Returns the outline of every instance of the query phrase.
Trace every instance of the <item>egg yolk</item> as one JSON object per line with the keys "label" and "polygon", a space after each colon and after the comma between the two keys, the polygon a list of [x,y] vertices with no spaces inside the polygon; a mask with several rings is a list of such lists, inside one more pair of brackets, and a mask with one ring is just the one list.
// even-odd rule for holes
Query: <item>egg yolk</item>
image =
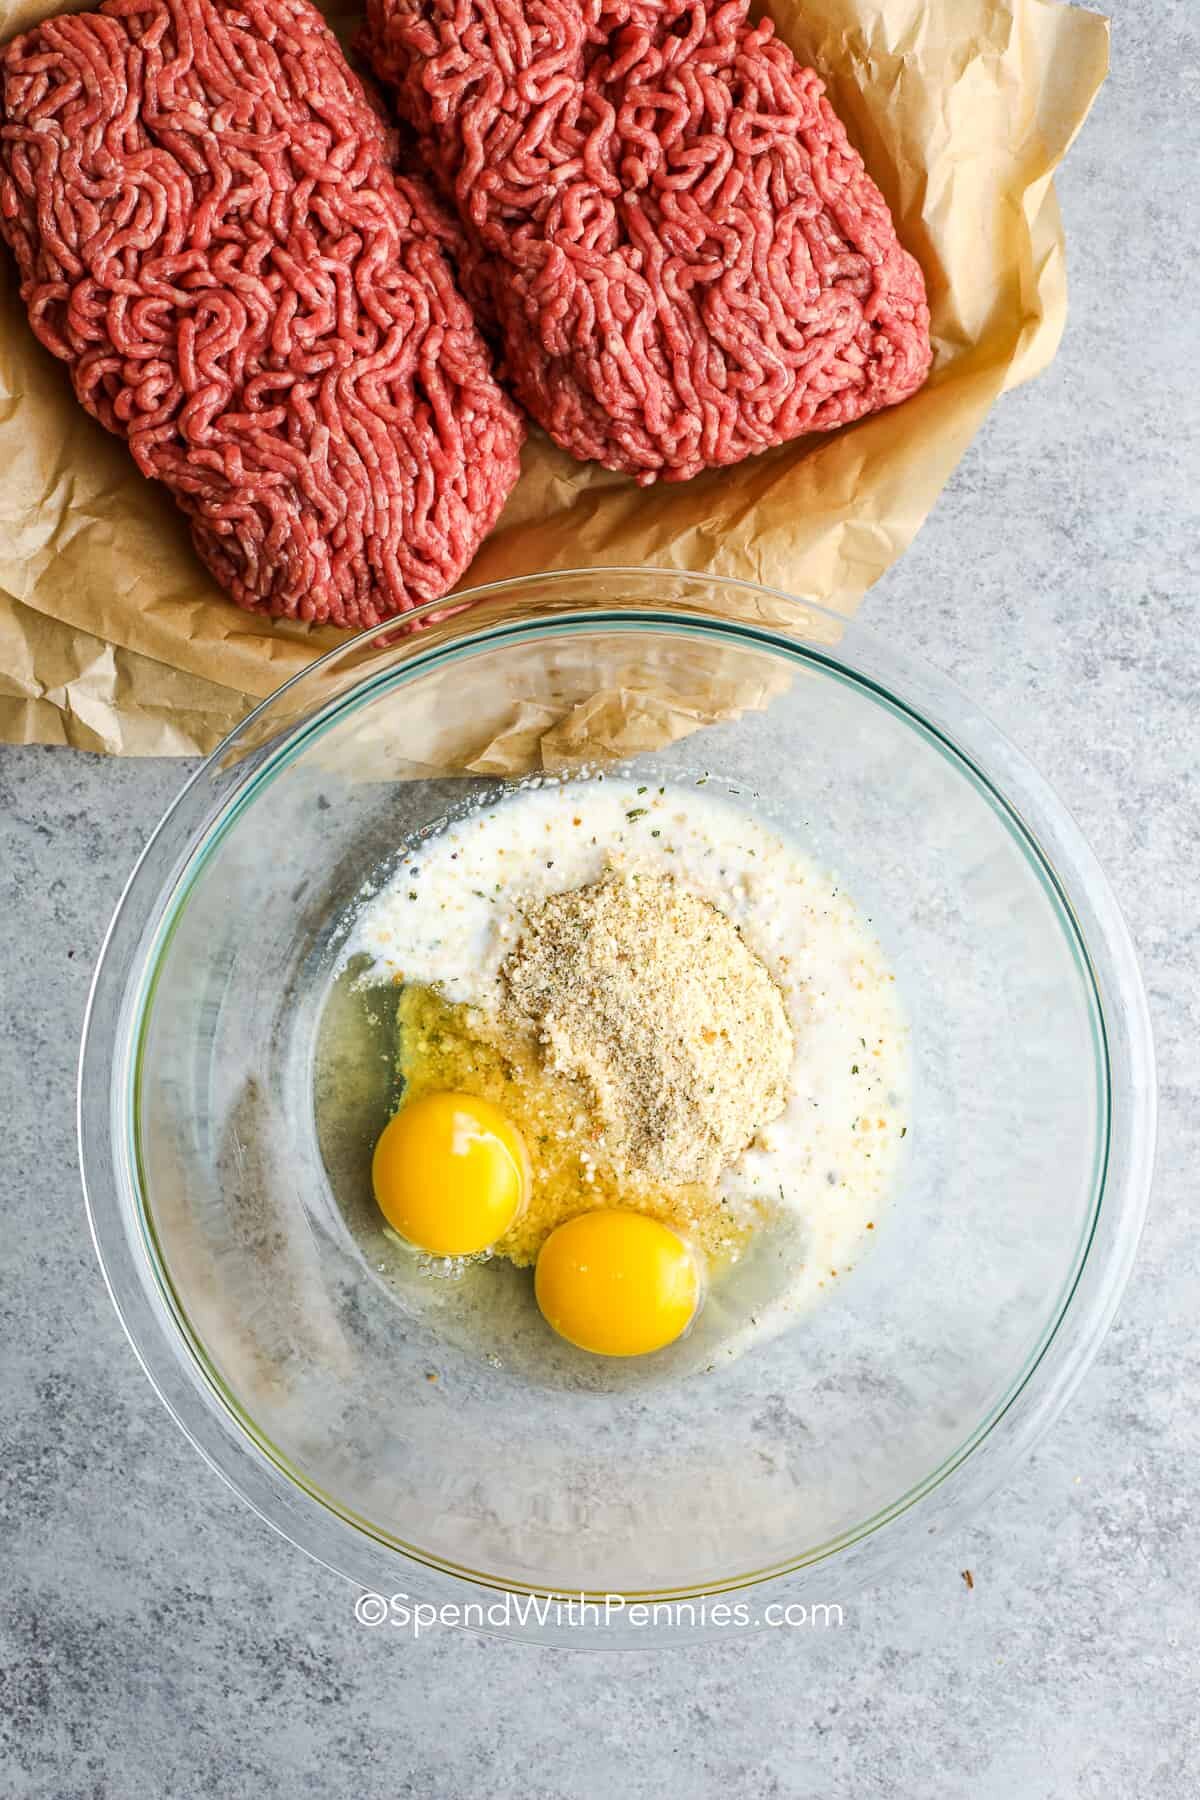
{"label": "egg yolk", "polygon": [[474,1254],[496,1243],[514,1223],[525,1201],[529,1185],[529,1163],[522,1135],[496,1106],[483,1099],[460,1093],[431,1093],[401,1108],[384,1128],[374,1151],[372,1175],[376,1199],[388,1223],[406,1240],[428,1253],[450,1257]]}
{"label": "egg yolk", "polygon": [[535,1294],[541,1311],[553,1330],[581,1349],[607,1356],[637,1356],[661,1349],[678,1338],[690,1325],[701,1300],[701,1278],[692,1249],[674,1232],[650,1216],[617,1209],[604,1209],[582,1214],[557,1227],[542,1245],[535,1271]]}

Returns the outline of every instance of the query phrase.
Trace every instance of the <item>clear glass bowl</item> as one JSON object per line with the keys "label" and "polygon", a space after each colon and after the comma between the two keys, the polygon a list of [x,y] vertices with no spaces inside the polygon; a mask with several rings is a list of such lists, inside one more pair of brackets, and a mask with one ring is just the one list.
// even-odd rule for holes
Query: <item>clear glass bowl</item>
{"label": "clear glass bowl", "polygon": [[[469,609],[350,641],[260,706],[189,782],[147,847],[116,913],[95,979],[80,1068],[81,1156],[92,1226],[107,1279],[130,1338],[168,1408],[206,1457],[272,1525],[366,1589],[442,1603],[527,1593],[677,1600],[755,1589],[741,1618],[763,1623],[768,1602],[838,1601],[911,1541],[943,1528],[1001,1478],[1065,1401],[1097,1347],[1130,1268],[1148,1195],[1155,1124],[1152,1052],[1144,997],[1128,935],[1104,878],[1068,816],[1034,771],[952,686],[854,623],[742,583],[648,570],[608,570],[533,578],[480,590]],[[637,1378],[578,1384],[472,1350],[378,1279],[347,1221],[380,1118],[383,1048],[342,1069],[317,1055],[339,932],[365,880],[389,869],[397,847],[518,767],[585,753],[663,780],[722,774],[743,805],[789,832],[836,874],[879,930],[901,983],[913,1031],[914,1097],[901,1181],[875,1248],[835,1295],[785,1334],[710,1372],[625,1364]],[[607,1624],[533,1615],[505,1622],[518,1636],[642,1647],[654,1633],[616,1613]],[[656,1635],[670,1643],[728,1627],[692,1607],[663,1619]],[[318,1107],[344,1083],[346,1128],[318,1129]]]}

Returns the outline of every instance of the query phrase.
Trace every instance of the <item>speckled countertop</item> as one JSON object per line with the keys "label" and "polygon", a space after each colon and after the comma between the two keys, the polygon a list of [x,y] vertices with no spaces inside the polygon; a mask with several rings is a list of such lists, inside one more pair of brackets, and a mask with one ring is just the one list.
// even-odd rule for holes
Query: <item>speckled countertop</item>
{"label": "speckled countertop", "polygon": [[1200,1261],[1194,1205],[1200,1158],[1200,944],[1197,937],[1200,581],[1197,266],[1200,249],[1200,16],[1191,0],[1114,0],[1114,72],[1059,184],[1072,249],[1073,308],[1064,348],[1048,375],[1000,404],[908,558],[870,598],[870,618],[952,673],[1048,774],[1101,854],[1139,946],[1154,1016],[1163,1099],[1157,1190],[1139,1264],[1110,1338],[1070,1409],[1015,1478],[968,1526],[847,1606],[842,1628],[624,1658],[567,1656],[442,1630],[420,1641],[355,1625],[349,1588],[276,1538],[211,1475],[169,1422],[126,1345],[99,1276],[82,1215],[73,1138],[73,1065],[89,973],[108,914],[135,855],[186,772],[182,763],[117,763],[52,749],[0,751],[0,889],[6,941],[0,976],[0,1553],[0,1793],[12,1800],[239,1800],[240,1796],[525,1800],[648,1800],[683,1793],[723,1800],[1192,1800],[1200,1787],[1196,1468],[1200,1467]]}

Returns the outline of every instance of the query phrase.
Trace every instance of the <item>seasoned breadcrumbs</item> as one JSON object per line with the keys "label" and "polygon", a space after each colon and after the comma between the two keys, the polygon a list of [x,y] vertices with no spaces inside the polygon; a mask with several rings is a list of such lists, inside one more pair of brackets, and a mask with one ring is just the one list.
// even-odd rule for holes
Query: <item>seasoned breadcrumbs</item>
{"label": "seasoned breadcrumbs", "polygon": [[545,1071],[532,1033],[511,1031],[495,1015],[447,1000],[433,987],[411,984],[402,991],[399,1006],[399,1063],[408,1102],[431,1092],[461,1091],[488,1099],[501,1108],[523,1136],[533,1170],[528,1203],[514,1226],[492,1251],[520,1266],[533,1264],[544,1240],[559,1223],[593,1207],[618,1206],[647,1212],[686,1236],[717,1266],[737,1258],[760,1219],[760,1209],[747,1203],[731,1209],[713,1188],[696,1183],[673,1186],[618,1176],[602,1154],[586,1093],[566,1077]]}
{"label": "seasoned breadcrumbs", "polygon": [[596,882],[551,896],[528,908],[516,945],[500,967],[506,1003],[518,1023],[534,1029],[547,1070],[568,1076],[588,1098],[592,1132],[605,1158],[618,1173],[673,1185],[712,1182],[783,1109],[795,1043],[782,998],[771,976],[721,910],[666,877],[611,868]]}

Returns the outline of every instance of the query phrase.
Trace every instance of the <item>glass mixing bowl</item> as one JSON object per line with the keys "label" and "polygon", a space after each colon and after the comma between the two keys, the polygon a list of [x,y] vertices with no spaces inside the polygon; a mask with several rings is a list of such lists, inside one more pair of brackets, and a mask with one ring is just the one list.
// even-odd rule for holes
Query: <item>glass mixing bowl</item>
{"label": "glass mixing bowl", "polygon": [[[1152,1049],[1136,959],[1109,888],[1073,824],[1038,775],[955,689],[860,626],[761,588],[653,570],[607,570],[528,579],[479,590],[470,608],[350,641],[262,704],[191,779],[148,845],[116,913],[95,979],[80,1067],[81,1155],[94,1238],[122,1321],[158,1392],[195,1445],[261,1515],[304,1549],[373,1592],[451,1604],[508,1594],[618,1596],[607,1619],[535,1610],[502,1619],[515,1634],[575,1644],[679,1642],[730,1626],[693,1602],[746,1589],[735,1622],[771,1623],[770,1603],[837,1602],[905,1546],[945,1527],[1003,1475],[1065,1401],[1096,1349],[1129,1271],[1148,1195],[1154,1128]],[[377,1042],[341,1037],[329,1027],[339,937],[364,887],[394,867],[399,847],[532,768],[571,769],[583,759],[661,782],[722,778],[741,805],[794,837],[855,896],[889,952],[913,1030],[913,1106],[898,1187],[872,1252],[822,1306],[734,1362],[618,1364],[554,1359],[549,1333],[510,1333],[499,1355],[447,1328],[378,1273],[370,1247],[369,1154],[388,1105],[387,1018]],[[692,1601],[634,1624],[622,1604]]]}

